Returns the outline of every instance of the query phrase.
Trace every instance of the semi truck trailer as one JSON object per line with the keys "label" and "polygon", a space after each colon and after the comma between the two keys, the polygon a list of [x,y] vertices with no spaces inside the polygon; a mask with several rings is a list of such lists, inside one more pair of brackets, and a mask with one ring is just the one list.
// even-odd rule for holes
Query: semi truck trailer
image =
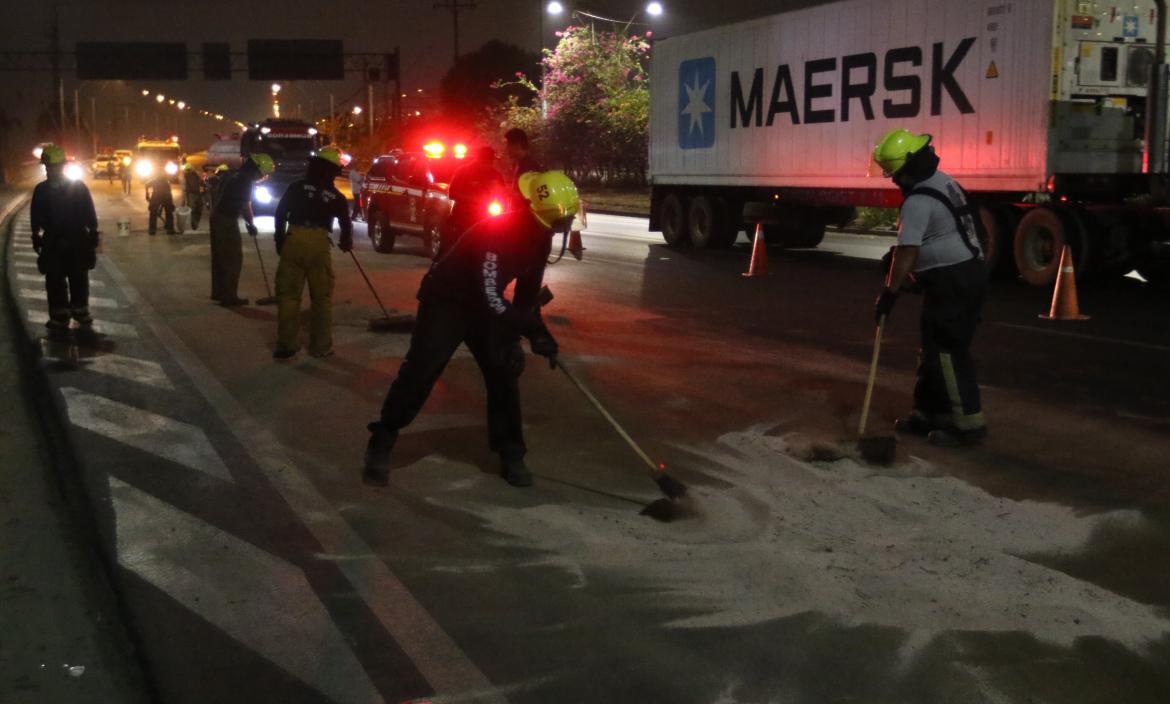
{"label": "semi truck trailer", "polygon": [[931,135],[944,170],[956,178],[980,206],[989,272],[1043,286],[1055,280],[1062,246],[1068,244],[1080,277],[1122,275],[1135,268],[1150,281],[1170,283],[1170,201],[1167,197],[1167,68],[1163,66],[1164,0],[1090,1],[1070,0],[846,0],[656,41],[652,63],[650,172],[652,188],[651,226],[670,246],[730,247],[740,230],[759,222],[767,239],[791,247],[815,247],[827,227],[850,221],[857,207],[898,207],[902,195],[870,162],[874,145],[887,131],[900,127]]}

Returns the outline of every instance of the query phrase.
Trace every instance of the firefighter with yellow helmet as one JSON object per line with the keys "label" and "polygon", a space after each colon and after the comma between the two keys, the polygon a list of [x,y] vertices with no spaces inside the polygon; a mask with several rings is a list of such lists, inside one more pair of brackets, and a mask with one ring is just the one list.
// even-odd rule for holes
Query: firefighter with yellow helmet
{"label": "firefighter with yellow helmet", "polygon": [[269,154],[257,153],[250,156],[239,169],[226,176],[212,210],[210,218],[211,270],[211,299],[229,308],[247,304],[247,300],[238,296],[238,287],[242,266],[242,242],[238,219],[244,218],[248,234],[254,237],[258,234],[251,205],[255,183],[270,175],[275,169],[275,164]]}
{"label": "firefighter with yellow helmet", "polygon": [[896,431],[927,436],[934,445],[957,446],[981,443],[987,432],[970,348],[980,319],[987,277],[979,237],[980,220],[977,211],[960,185],[941,170],[930,135],[918,135],[899,128],[886,134],[874,149],[873,160],[904,194],[897,243],[893,250],[885,285],[875,304],[875,317],[879,325],[889,315],[903,290],[920,291],[924,295],[921,319],[921,345],[912,412],[895,423]]}
{"label": "firefighter with yellow helmet", "polygon": [[290,184],[275,210],[275,244],[280,260],[276,274],[276,296],[278,300],[278,341],[273,355],[274,359],[288,359],[299,350],[300,305],[305,282],[309,286],[311,305],[309,352],[313,357],[324,357],[332,354],[332,334],[331,301],[334,279],[331,260],[331,233],[334,219],[340,228],[340,249],[347,252],[353,248],[352,229],[346,197],[333,185],[341,170],[341,157],[337,149],[328,146],[309,159],[306,178]]}
{"label": "firefighter with yellow helmet", "polygon": [[53,332],[69,329],[71,318],[83,328],[89,328],[93,322],[88,308],[89,288],[89,271],[96,265],[96,250],[99,243],[98,227],[95,208],[90,192],[82,181],[69,179],[65,174],[66,153],[59,145],[47,144],[42,149],[41,160],[46,172],[46,180],[38,184],[33,191],[30,208],[31,238],[39,270],[44,276],[50,318],[45,325]]}
{"label": "firefighter with yellow helmet", "polygon": [[[368,425],[371,435],[366,451],[363,481],[374,486],[387,484],[391,452],[401,429],[413,421],[457,348],[465,343],[477,362],[487,389],[487,421],[490,447],[501,456],[501,474],[512,486],[529,486],[533,478],[526,466],[518,381],[524,366],[524,354],[518,342],[525,336],[534,354],[547,358],[555,368],[558,346],[540,315],[539,296],[554,234],[567,232],[580,207],[575,184],[561,171],[523,173],[518,183],[525,206],[473,224],[453,246],[433,263],[419,288],[417,321],[408,352],[383,404],[380,420]],[[512,281],[516,283],[511,301],[503,294]]]}

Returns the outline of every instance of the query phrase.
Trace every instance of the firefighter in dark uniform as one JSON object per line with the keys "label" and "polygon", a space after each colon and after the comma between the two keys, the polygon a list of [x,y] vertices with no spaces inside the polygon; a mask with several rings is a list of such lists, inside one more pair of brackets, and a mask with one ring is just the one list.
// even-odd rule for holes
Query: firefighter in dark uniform
{"label": "firefighter in dark uniform", "polygon": [[38,256],[38,269],[44,275],[49,311],[47,326],[50,330],[66,330],[69,326],[71,317],[85,328],[93,324],[88,308],[89,284],[88,272],[96,265],[96,251],[99,241],[95,208],[88,188],[80,181],[71,181],[63,174],[66,163],[64,149],[50,143],[43,148],[41,159],[46,171],[46,180],[37,185],[32,196],[30,211],[32,245]]}
{"label": "firefighter in dark uniform", "polygon": [[331,233],[333,221],[337,220],[340,230],[340,250],[349,252],[353,245],[352,228],[345,196],[335,187],[334,181],[340,174],[340,154],[335,148],[327,147],[310,159],[306,178],[290,185],[279,202],[275,214],[275,241],[280,260],[276,274],[276,296],[278,300],[278,342],[272,357],[282,360],[293,356],[299,348],[300,306],[304,286],[307,279],[311,298],[310,354],[315,357],[324,357],[332,354],[331,298],[334,281],[331,260]]}
{"label": "firefighter in dark uniform", "polygon": [[522,128],[512,128],[505,133],[506,150],[512,164],[511,183],[513,189],[513,208],[518,209],[524,206],[524,194],[519,191],[519,178],[526,173],[544,171],[543,167],[531,153],[528,135]]}
{"label": "firefighter in dark uniform", "polygon": [[227,307],[246,305],[248,301],[238,296],[238,287],[242,266],[242,243],[238,219],[244,218],[248,235],[255,237],[258,233],[254,223],[252,201],[254,184],[275,171],[275,165],[269,154],[252,154],[239,169],[226,175],[210,216],[212,299]]}
{"label": "firefighter in dark uniform", "polygon": [[[457,348],[466,343],[481,370],[487,390],[487,420],[490,447],[501,456],[501,475],[513,486],[529,486],[533,479],[525,464],[526,448],[522,430],[519,383],[525,357],[518,340],[526,336],[534,354],[546,357],[554,368],[558,347],[539,313],[539,294],[554,232],[566,232],[580,206],[575,184],[560,171],[524,174],[520,187],[527,196],[526,207],[481,221],[469,229],[447,254],[434,262],[419,288],[417,320],[407,355],[383,404],[380,420],[368,425],[371,434],[366,451],[363,481],[376,486],[388,483],[390,455],[400,430],[413,421]],[[504,290],[515,281],[512,301],[505,299]]]}
{"label": "firefighter in dark uniform", "polygon": [[509,188],[494,164],[496,157],[494,149],[485,146],[477,150],[473,159],[455,172],[451,179],[448,193],[453,205],[445,226],[440,249],[440,256],[471,226],[489,215],[489,207],[493,199],[507,197]]}
{"label": "firefighter in dark uniform", "polygon": [[155,235],[158,217],[165,211],[165,226],[167,234],[176,234],[174,227],[174,213],[175,207],[171,192],[169,177],[164,173],[160,173],[145,184],[145,193],[149,211],[149,222],[148,231],[149,235]]}
{"label": "firefighter in dark uniform", "polygon": [[920,356],[912,412],[895,423],[896,431],[927,436],[933,444],[950,447],[980,443],[987,433],[974,364],[970,350],[981,315],[987,278],[979,238],[980,218],[961,186],[941,170],[929,135],[916,135],[902,128],[888,133],[876,146],[873,159],[904,194],[897,241],[884,288],[875,305],[875,317],[879,323],[889,315],[902,290],[920,290],[923,295]]}
{"label": "firefighter in dark uniform", "polygon": [[191,230],[197,230],[202,216],[204,201],[203,191],[204,187],[203,180],[197,170],[189,163],[184,161],[183,165],[184,197],[184,204],[191,210],[190,225]]}

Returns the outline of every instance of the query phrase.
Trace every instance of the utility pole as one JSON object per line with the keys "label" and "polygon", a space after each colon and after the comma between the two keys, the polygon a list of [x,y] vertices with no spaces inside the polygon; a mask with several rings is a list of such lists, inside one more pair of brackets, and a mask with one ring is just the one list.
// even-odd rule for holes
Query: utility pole
{"label": "utility pole", "polygon": [[453,46],[454,58],[457,62],[459,55],[459,13],[463,10],[469,10],[477,8],[474,0],[444,0],[437,2],[433,5],[433,9],[444,9],[452,12],[453,24]]}
{"label": "utility pole", "polygon": [[368,114],[369,134],[372,138],[374,131],[375,116],[374,95],[374,90],[373,83],[367,83],[368,103]]}
{"label": "utility pole", "polygon": [[91,130],[92,154],[96,157],[98,150],[97,119],[96,102],[96,96],[91,96]]}
{"label": "utility pole", "polygon": [[64,142],[65,118],[64,89],[60,69],[59,22],[58,4],[55,0],[52,6],[49,35],[50,43],[50,54],[52,85],[53,92],[57,94],[58,102],[58,142]]}

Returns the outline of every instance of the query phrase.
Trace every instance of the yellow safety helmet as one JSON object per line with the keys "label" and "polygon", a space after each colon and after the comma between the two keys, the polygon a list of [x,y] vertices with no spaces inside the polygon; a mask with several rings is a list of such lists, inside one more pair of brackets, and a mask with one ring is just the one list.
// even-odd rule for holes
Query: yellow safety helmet
{"label": "yellow safety helmet", "polygon": [[222,173],[228,171],[229,167],[225,164],[220,164],[214,169],[214,173]]}
{"label": "yellow safety helmet", "polygon": [[257,166],[262,176],[267,176],[275,171],[275,164],[271,156],[265,153],[255,153],[250,156],[251,161]]}
{"label": "yellow safety helmet", "polygon": [[41,159],[41,163],[45,165],[57,165],[64,164],[66,160],[66,155],[64,149],[54,144],[47,144],[42,148]]}
{"label": "yellow safety helmet", "polygon": [[317,156],[327,161],[336,166],[341,167],[341,155],[338,149],[334,147],[326,147],[318,151]]}
{"label": "yellow safety helmet", "polygon": [[903,128],[899,128],[889,132],[878,142],[873,151],[873,161],[881,168],[884,175],[888,177],[896,175],[905,165],[910,156],[916,153],[930,144],[932,138],[930,134],[917,135]]}
{"label": "yellow safety helmet", "polygon": [[519,177],[519,188],[522,194],[530,203],[530,207],[535,217],[548,228],[556,228],[558,223],[577,214],[580,208],[579,194],[573,181],[561,171],[547,171],[543,172],[526,172]]}

